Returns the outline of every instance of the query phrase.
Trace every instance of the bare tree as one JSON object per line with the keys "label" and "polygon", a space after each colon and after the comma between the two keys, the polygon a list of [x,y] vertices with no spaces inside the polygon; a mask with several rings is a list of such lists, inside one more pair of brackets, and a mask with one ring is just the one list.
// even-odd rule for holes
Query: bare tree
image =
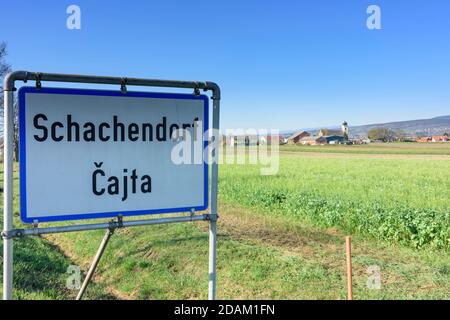
{"label": "bare tree", "polygon": [[10,71],[10,67],[4,60],[7,54],[7,46],[5,42],[0,42],[0,77],[2,78]]}
{"label": "bare tree", "polygon": [[[5,58],[7,55],[7,44],[3,40],[0,44],[0,144],[3,145],[4,137],[4,104],[3,81],[7,73],[11,71],[10,65],[6,62]],[[19,131],[18,110],[17,99],[14,99],[14,117],[13,122],[14,124],[13,155],[15,161],[19,161]]]}
{"label": "bare tree", "polygon": [[19,114],[18,99],[17,94],[14,98],[13,115],[13,157],[14,161],[19,161]]}
{"label": "bare tree", "polygon": [[392,142],[397,140],[396,132],[388,128],[373,128],[368,131],[368,138],[372,140],[380,140],[384,142]]}
{"label": "bare tree", "polygon": [[0,96],[0,144],[3,145],[4,119],[4,112],[3,81],[4,77],[10,70],[10,66],[5,62],[5,58],[7,54],[7,47],[5,42],[0,42]]}
{"label": "bare tree", "polygon": [[395,132],[395,136],[398,142],[405,142],[407,139],[407,133],[402,129],[397,129]]}

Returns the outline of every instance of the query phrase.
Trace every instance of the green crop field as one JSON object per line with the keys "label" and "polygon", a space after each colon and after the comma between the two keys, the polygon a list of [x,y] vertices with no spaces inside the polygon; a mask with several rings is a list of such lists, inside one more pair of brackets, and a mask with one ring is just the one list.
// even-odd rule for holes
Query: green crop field
{"label": "green crop field", "polygon": [[316,225],[326,227],[337,226],[347,231],[367,234],[374,237],[417,247],[428,245],[444,248],[448,246],[450,219],[450,160],[431,160],[352,158],[283,157],[283,153],[280,162],[280,172],[275,176],[260,176],[260,168],[256,166],[228,165],[222,167],[220,183],[221,197],[227,201],[241,204],[251,208],[257,207],[271,214],[289,215],[304,219]]}
{"label": "green crop field", "polygon": [[[230,299],[346,299],[346,289],[344,236],[353,236],[354,299],[450,299],[450,159],[445,151],[434,153],[436,145],[421,146],[401,144],[402,153],[395,154],[376,145],[368,152],[357,152],[359,146],[350,146],[340,149],[340,154],[322,149],[317,154],[290,146],[290,150],[281,152],[279,174],[272,176],[261,176],[256,165],[221,165],[219,187],[218,298]],[[86,297],[100,299],[206,299],[208,238],[207,223],[199,223],[152,226],[116,230]],[[102,230],[15,240],[15,297],[23,299],[72,299],[77,293],[65,287],[67,266],[74,264],[86,271],[103,235]],[[373,265],[380,269],[381,288],[375,289],[368,287]],[[18,225],[18,196],[15,200],[15,217]],[[15,190],[17,194],[19,174],[16,170]],[[343,152],[349,148],[349,157]]]}

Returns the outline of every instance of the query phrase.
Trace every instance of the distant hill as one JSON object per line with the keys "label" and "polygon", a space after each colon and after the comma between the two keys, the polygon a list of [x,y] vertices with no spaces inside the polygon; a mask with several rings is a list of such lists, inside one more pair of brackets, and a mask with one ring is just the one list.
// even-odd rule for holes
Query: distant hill
{"label": "distant hill", "polygon": [[[349,129],[350,137],[352,138],[367,137],[368,131],[373,128],[387,128],[393,130],[403,130],[407,135],[414,136],[442,135],[445,133],[450,133],[450,114],[445,116],[441,116],[429,119],[414,120],[383,123],[372,124],[356,126],[350,126]],[[339,129],[339,126],[330,126],[328,127],[324,126],[319,128],[305,128],[294,130],[287,130],[279,132],[284,136],[288,136],[296,132],[303,130],[315,134],[322,128],[335,129]]]}
{"label": "distant hill", "polygon": [[450,115],[442,116],[429,119],[425,119],[415,120],[373,124],[357,126],[350,126],[350,137],[366,137],[369,130],[375,128],[385,128],[393,130],[403,130],[407,134],[413,136],[441,135],[445,133],[450,133]]}

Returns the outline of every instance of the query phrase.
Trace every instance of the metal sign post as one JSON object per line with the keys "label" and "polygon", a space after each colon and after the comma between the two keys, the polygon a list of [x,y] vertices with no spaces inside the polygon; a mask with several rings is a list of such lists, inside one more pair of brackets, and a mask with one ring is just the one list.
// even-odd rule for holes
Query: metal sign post
{"label": "metal sign post", "polygon": [[217,231],[217,223],[218,215],[217,211],[218,179],[219,133],[220,102],[220,96],[213,100],[213,123],[214,133],[213,140],[212,161],[211,206],[211,211],[209,231],[209,275],[208,296],[209,300],[216,300],[216,253]]}
{"label": "metal sign post", "polygon": [[[13,86],[9,87],[5,86],[4,98],[4,191],[4,222],[4,231],[7,232],[13,229],[13,134]],[[12,285],[13,263],[13,238],[8,235],[3,235],[3,296],[6,301],[12,299]]]}
{"label": "metal sign post", "polygon": [[[38,73],[18,71],[9,74],[5,77],[4,92],[5,97],[4,146],[4,228],[2,235],[4,243],[3,266],[3,299],[8,300],[12,299],[13,253],[13,239],[17,237],[56,233],[104,229],[113,230],[119,228],[157,224],[174,223],[193,221],[209,221],[209,272],[208,299],[216,299],[216,272],[217,212],[218,155],[219,141],[220,89],[216,83],[209,82],[175,81],[129,78]],[[117,215],[120,219],[106,223],[82,224],[41,228],[37,226],[26,229],[14,229],[13,222],[13,120],[13,95],[16,81],[36,81],[36,88],[43,90],[41,81],[120,85],[120,93],[129,96],[126,86],[138,86],[184,88],[194,89],[194,95],[198,96],[199,90],[212,91],[213,108],[212,167],[210,190],[210,214],[195,215],[195,210],[187,216],[182,216],[152,219],[123,221],[121,212]],[[60,217],[48,216],[43,216],[40,221],[54,221]],[[87,216],[72,215],[67,219],[83,219]],[[30,222],[32,218],[27,215],[21,218],[26,222]],[[100,258],[107,241],[104,241],[105,245],[100,247],[101,253],[97,256]],[[99,259],[94,260],[91,276]],[[21,136],[21,151],[25,150],[24,144]],[[172,212],[179,207],[175,208],[164,212]],[[151,211],[158,214],[158,209]],[[206,169],[206,182],[208,173]],[[116,92],[111,95],[116,96]],[[39,207],[35,211],[39,211]]]}

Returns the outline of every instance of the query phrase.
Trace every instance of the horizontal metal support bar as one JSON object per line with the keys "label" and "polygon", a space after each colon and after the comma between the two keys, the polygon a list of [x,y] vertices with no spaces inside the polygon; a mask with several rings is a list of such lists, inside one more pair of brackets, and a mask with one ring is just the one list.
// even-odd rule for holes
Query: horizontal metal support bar
{"label": "horizontal metal support bar", "polygon": [[23,229],[15,229],[2,233],[3,238],[8,238],[6,239],[28,236],[33,236],[47,234],[70,232],[85,231],[107,229],[113,230],[115,229],[129,227],[150,225],[159,224],[164,224],[197,221],[205,221],[210,220],[210,214],[204,214],[202,215],[185,216],[154,219],[124,221],[111,221],[106,223],[88,224],[65,226],[60,226],[43,228]]}
{"label": "horizontal metal support bar", "polygon": [[115,77],[109,76],[94,76],[86,75],[64,74],[60,74],[20,71],[17,71],[7,74],[4,81],[5,83],[4,90],[9,91],[14,90],[14,82],[18,80],[21,81],[46,81],[61,82],[82,83],[123,85],[125,78],[126,80],[126,85],[162,87],[185,88],[209,90],[213,92],[212,99],[220,99],[220,88],[216,83],[207,81],[202,82],[194,81],[163,80],[151,79]]}

